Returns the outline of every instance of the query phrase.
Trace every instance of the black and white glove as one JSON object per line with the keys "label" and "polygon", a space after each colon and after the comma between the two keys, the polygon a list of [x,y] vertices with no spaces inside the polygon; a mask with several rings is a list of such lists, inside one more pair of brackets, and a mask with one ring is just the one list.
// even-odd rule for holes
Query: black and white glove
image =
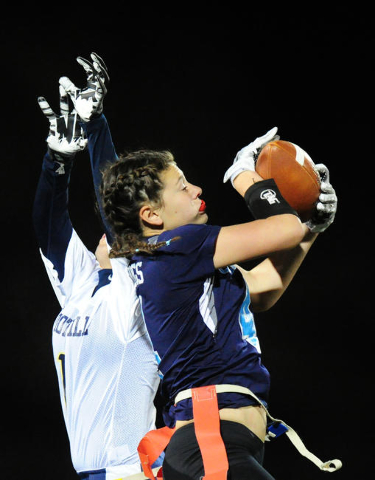
{"label": "black and white glove", "polygon": [[79,118],[76,112],[69,113],[68,95],[61,84],[59,88],[60,96],[60,115],[55,114],[47,101],[44,97],[38,97],[38,102],[42,111],[49,121],[50,126],[48,135],[46,141],[51,154],[58,161],[63,163],[73,158],[76,153],[85,149],[87,145],[87,140],[84,135],[84,131],[79,123]]}
{"label": "black and white glove", "polygon": [[102,58],[95,53],[90,53],[92,62],[81,57],[76,59],[79,64],[83,66],[87,76],[87,84],[85,88],[81,89],[75,86],[73,82],[66,76],[60,77],[59,82],[69,95],[76,111],[83,122],[88,122],[93,116],[101,114],[103,110],[103,101],[107,91],[106,85],[109,81],[109,77],[107,68]]}
{"label": "black and white glove", "polygon": [[277,127],[274,127],[264,135],[255,139],[255,140],[248,145],[241,149],[237,154],[234,160],[232,165],[226,172],[224,176],[223,182],[226,183],[230,178],[232,185],[235,178],[243,171],[255,171],[255,165],[256,159],[264,146],[271,141],[278,140],[280,137],[276,135],[277,131]]}
{"label": "black and white glove", "polygon": [[319,197],[315,212],[311,220],[306,223],[311,232],[318,233],[325,231],[333,222],[336,214],[338,200],[335,191],[330,183],[330,177],[328,168],[323,164],[318,164],[315,166],[321,178],[321,184]]}

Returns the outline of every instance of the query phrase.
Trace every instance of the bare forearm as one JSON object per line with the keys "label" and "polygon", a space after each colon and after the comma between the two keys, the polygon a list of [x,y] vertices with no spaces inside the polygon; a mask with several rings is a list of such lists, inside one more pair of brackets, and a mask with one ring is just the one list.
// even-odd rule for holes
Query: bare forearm
{"label": "bare forearm", "polygon": [[248,188],[254,184],[255,182],[262,181],[263,179],[257,172],[253,171],[245,171],[241,173],[234,179],[233,185],[237,192],[243,197],[245,194]]}
{"label": "bare forearm", "polygon": [[262,311],[267,310],[273,306],[281,297],[293,279],[318,235],[308,232],[300,244],[294,248],[287,250],[277,252],[271,255],[265,260],[248,272],[243,272],[244,277],[248,284],[252,301],[253,311]]}

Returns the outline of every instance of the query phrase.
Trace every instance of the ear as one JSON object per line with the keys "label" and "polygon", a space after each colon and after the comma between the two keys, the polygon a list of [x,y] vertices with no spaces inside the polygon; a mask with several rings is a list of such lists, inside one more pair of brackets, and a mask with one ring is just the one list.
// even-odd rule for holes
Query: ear
{"label": "ear", "polygon": [[147,224],[149,224],[155,226],[161,226],[163,223],[163,221],[159,214],[159,209],[155,209],[153,208],[149,205],[145,205],[143,206],[142,206],[139,213],[141,220]]}

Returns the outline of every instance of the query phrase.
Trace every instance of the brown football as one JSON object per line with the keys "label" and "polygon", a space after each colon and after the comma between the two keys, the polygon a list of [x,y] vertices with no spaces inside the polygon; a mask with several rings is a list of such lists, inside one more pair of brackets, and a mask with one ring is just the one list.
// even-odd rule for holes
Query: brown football
{"label": "brown football", "polygon": [[308,154],[300,147],[289,141],[277,140],[269,143],[262,149],[256,162],[256,170],[259,175],[265,179],[273,178],[275,181],[283,197],[287,200],[291,207],[295,209],[303,222],[310,219],[315,208],[320,192],[320,177],[315,168],[315,164]]}

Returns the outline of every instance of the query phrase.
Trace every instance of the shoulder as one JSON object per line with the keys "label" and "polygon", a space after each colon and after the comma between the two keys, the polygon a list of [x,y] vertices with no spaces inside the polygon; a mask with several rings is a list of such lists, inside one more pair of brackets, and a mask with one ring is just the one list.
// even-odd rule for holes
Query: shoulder
{"label": "shoulder", "polygon": [[218,235],[221,228],[220,226],[209,225],[205,224],[201,225],[189,224],[164,232],[159,236],[158,241],[165,241],[169,243],[163,249],[173,252],[181,250],[185,252],[194,250],[205,245],[211,247],[215,244]]}

